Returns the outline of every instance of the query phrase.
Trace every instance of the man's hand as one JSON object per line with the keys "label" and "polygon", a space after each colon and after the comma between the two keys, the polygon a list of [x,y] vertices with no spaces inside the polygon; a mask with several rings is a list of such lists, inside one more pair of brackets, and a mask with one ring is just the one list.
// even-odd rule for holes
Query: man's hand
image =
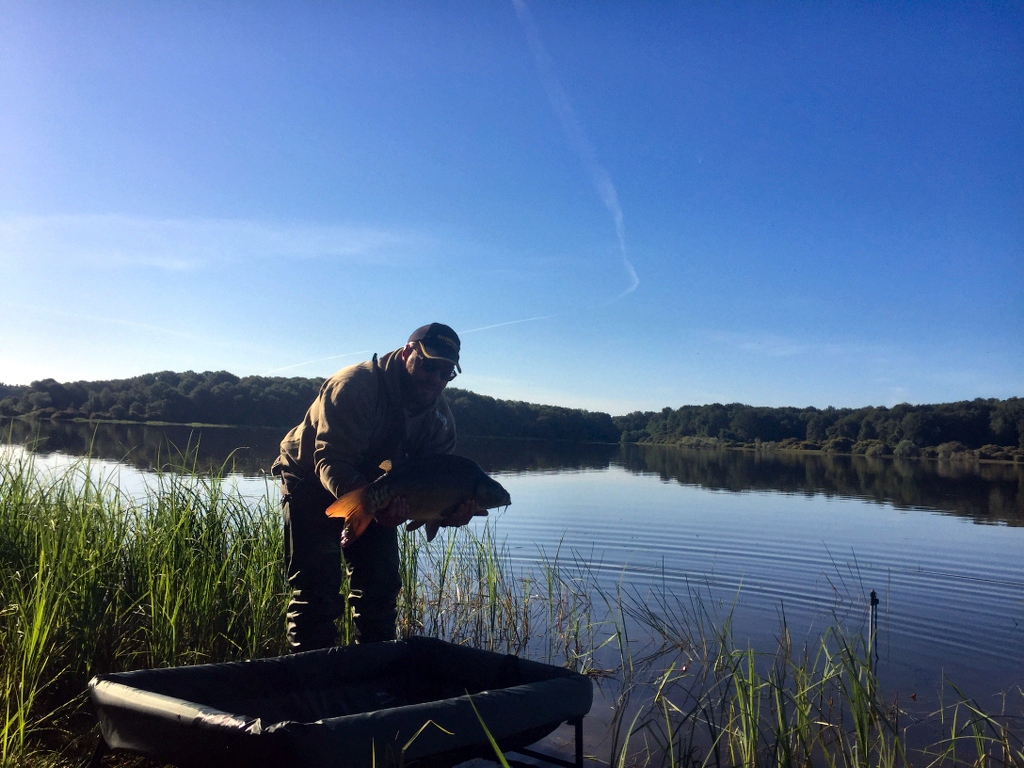
{"label": "man's hand", "polygon": [[[423,520],[410,521],[405,530],[414,531],[426,525],[435,524],[439,527],[453,527],[464,526],[475,516],[488,516],[488,511],[478,505],[474,499],[467,499],[460,503],[449,516],[428,522]],[[432,534],[429,538],[433,538]]]}
{"label": "man's hand", "polygon": [[441,521],[441,526],[448,527],[456,527],[465,525],[475,516],[488,516],[488,511],[478,505],[475,499],[467,499],[462,502],[459,505],[451,515]]}
{"label": "man's hand", "polygon": [[410,518],[411,512],[410,508],[404,497],[394,497],[388,506],[375,513],[374,520],[380,525],[391,528],[396,527]]}

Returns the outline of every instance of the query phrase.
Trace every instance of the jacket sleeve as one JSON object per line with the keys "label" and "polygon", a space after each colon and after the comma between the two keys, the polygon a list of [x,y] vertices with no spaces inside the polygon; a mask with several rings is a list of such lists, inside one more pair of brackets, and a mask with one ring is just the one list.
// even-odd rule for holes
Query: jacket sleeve
{"label": "jacket sleeve", "polygon": [[321,408],[316,420],[316,432],[313,456],[315,470],[323,486],[337,497],[368,481],[357,467],[368,449],[377,406],[377,384],[374,372],[356,369],[352,375],[327,386],[319,399]]}

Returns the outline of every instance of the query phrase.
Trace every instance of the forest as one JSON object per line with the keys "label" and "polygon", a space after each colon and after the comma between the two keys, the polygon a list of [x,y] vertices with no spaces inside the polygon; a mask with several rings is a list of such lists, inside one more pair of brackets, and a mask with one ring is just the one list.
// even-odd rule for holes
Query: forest
{"label": "forest", "polygon": [[[323,382],[323,378],[239,377],[227,372],[179,373],[166,371],[120,380],[62,383],[49,379],[18,387],[0,384],[0,417],[22,417],[37,419],[156,422],[289,428],[299,423]],[[608,414],[568,408],[497,399],[450,387],[445,391],[461,435],[611,442],[619,441],[620,431]]]}
{"label": "forest", "polygon": [[932,405],[899,404],[892,407],[834,408],[759,407],[735,403],[665,408],[658,412],[637,412],[614,418],[624,442],[675,444],[694,447],[735,446],[812,450],[853,454],[943,457],[973,450],[978,458],[1024,460],[1024,398],[1003,399],[979,399]]}
{"label": "forest", "polygon": [[[861,408],[765,407],[738,404],[690,405],[613,417],[606,413],[498,399],[450,386],[446,393],[461,434],[473,436],[669,444],[694,447],[734,447],[807,450],[854,454],[942,457],[971,451],[978,458],[1024,461],[1024,398],[984,399],[929,405],[870,406]],[[61,383],[49,378],[23,387],[0,384],[0,416],[38,419],[155,422],[288,428],[298,423],[324,380],[317,378],[239,377],[227,372],[164,372],[120,380]]]}

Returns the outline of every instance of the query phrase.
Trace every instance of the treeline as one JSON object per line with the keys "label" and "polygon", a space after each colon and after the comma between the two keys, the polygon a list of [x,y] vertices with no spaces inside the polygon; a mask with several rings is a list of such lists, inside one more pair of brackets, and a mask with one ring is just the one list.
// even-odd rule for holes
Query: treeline
{"label": "treeline", "polygon": [[[752,447],[812,450],[870,455],[944,456],[971,451],[979,458],[1024,460],[1024,398],[980,399],[944,404],[857,408],[770,408],[740,404],[689,406],[628,414],[613,418],[606,413],[498,399],[451,387],[447,394],[461,434],[474,436],[674,444],[698,447]],[[25,386],[0,385],[0,416],[66,420],[74,419],[215,424],[286,428],[298,423],[324,380],[317,378],[239,377],[223,372],[162,372],[121,380],[63,383],[48,379]]]}
{"label": "treeline", "polygon": [[620,431],[610,414],[548,405],[541,405],[519,401],[501,400],[460,389],[450,388],[445,391],[460,434],[484,437],[503,437],[571,440],[597,442],[617,442],[620,438]]}
{"label": "treeline", "polygon": [[873,455],[940,455],[975,451],[980,458],[1013,458],[1017,449],[1024,448],[1024,399],[980,399],[933,405],[900,404],[892,407],[836,408],[767,408],[740,404],[689,406],[657,412],[636,412],[613,419],[624,442],[662,443],[700,446],[737,444]]}
{"label": "treeline", "polygon": [[[288,428],[298,423],[318,392],[323,378],[238,377],[226,372],[187,373],[162,372],[121,380],[61,383],[49,378],[24,387],[0,386],[0,416],[64,420],[74,419],[212,424]],[[616,442],[621,434],[610,415],[576,409],[496,399],[453,388],[446,391],[461,435]]]}
{"label": "treeline", "polygon": [[27,416],[31,418],[149,421],[281,427],[289,427],[297,423],[318,392],[322,379],[267,377],[253,376],[241,378],[224,371],[197,373],[190,371],[179,373],[166,371],[120,380],[60,383],[52,379],[41,380],[8,393],[0,402],[0,416]]}

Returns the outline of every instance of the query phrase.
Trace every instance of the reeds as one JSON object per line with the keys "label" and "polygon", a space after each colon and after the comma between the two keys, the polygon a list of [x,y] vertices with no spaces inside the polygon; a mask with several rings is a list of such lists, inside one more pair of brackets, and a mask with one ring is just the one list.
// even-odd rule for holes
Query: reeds
{"label": "reeds", "polygon": [[30,734],[55,725],[55,716],[79,701],[87,679],[96,672],[257,656],[282,652],[283,584],[280,563],[281,531],[271,511],[270,497],[254,502],[234,492],[219,478],[179,472],[155,475],[152,486],[137,499],[122,492],[112,478],[102,479],[86,460],[54,475],[41,472],[30,457],[9,453],[0,459],[0,582],[0,682],[4,704],[0,726],[0,760],[9,763],[26,755]]}
{"label": "reeds", "polygon": [[422,532],[400,532],[403,587],[399,600],[399,633],[404,636],[422,634],[453,642],[508,653],[525,654],[586,672],[589,668],[589,654],[594,645],[594,623],[585,566],[579,562],[565,563],[555,557],[526,572],[515,569],[505,545],[496,538],[494,525],[489,522],[477,528],[444,529],[429,546]]}
{"label": "reeds", "polygon": [[[711,610],[696,589],[636,594],[624,582],[608,591],[592,572],[592,559],[573,553],[540,554],[536,567],[516,567],[491,523],[482,527],[445,530],[428,546],[422,533],[402,534],[403,586],[399,608],[400,630],[537,658],[592,674],[614,706],[600,760],[613,765],[842,767],[1024,765],[1020,720],[1024,697],[1017,690],[999,715],[988,714],[949,685],[953,700],[934,714],[945,736],[925,749],[911,749],[898,705],[884,702],[869,663],[866,640],[833,627],[814,643],[796,648],[783,624],[777,648],[737,647],[732,636],[730,610]],[[119,487],[116,476],[102,477],[86,460],[53,475],[39,470],[28,454],[0,453],[0,765],[43,765],[43,753],[71,749],[86,682],[97,672],[259,657],[283,653],[285,593],[276,489],[270,484],[259,498],[245,497],[224,476],[200,474],[180,455],[175,470],[151,476],[148,488],[131,496]],[[343,641],[353,639],[348,615],[339,622]]]}

